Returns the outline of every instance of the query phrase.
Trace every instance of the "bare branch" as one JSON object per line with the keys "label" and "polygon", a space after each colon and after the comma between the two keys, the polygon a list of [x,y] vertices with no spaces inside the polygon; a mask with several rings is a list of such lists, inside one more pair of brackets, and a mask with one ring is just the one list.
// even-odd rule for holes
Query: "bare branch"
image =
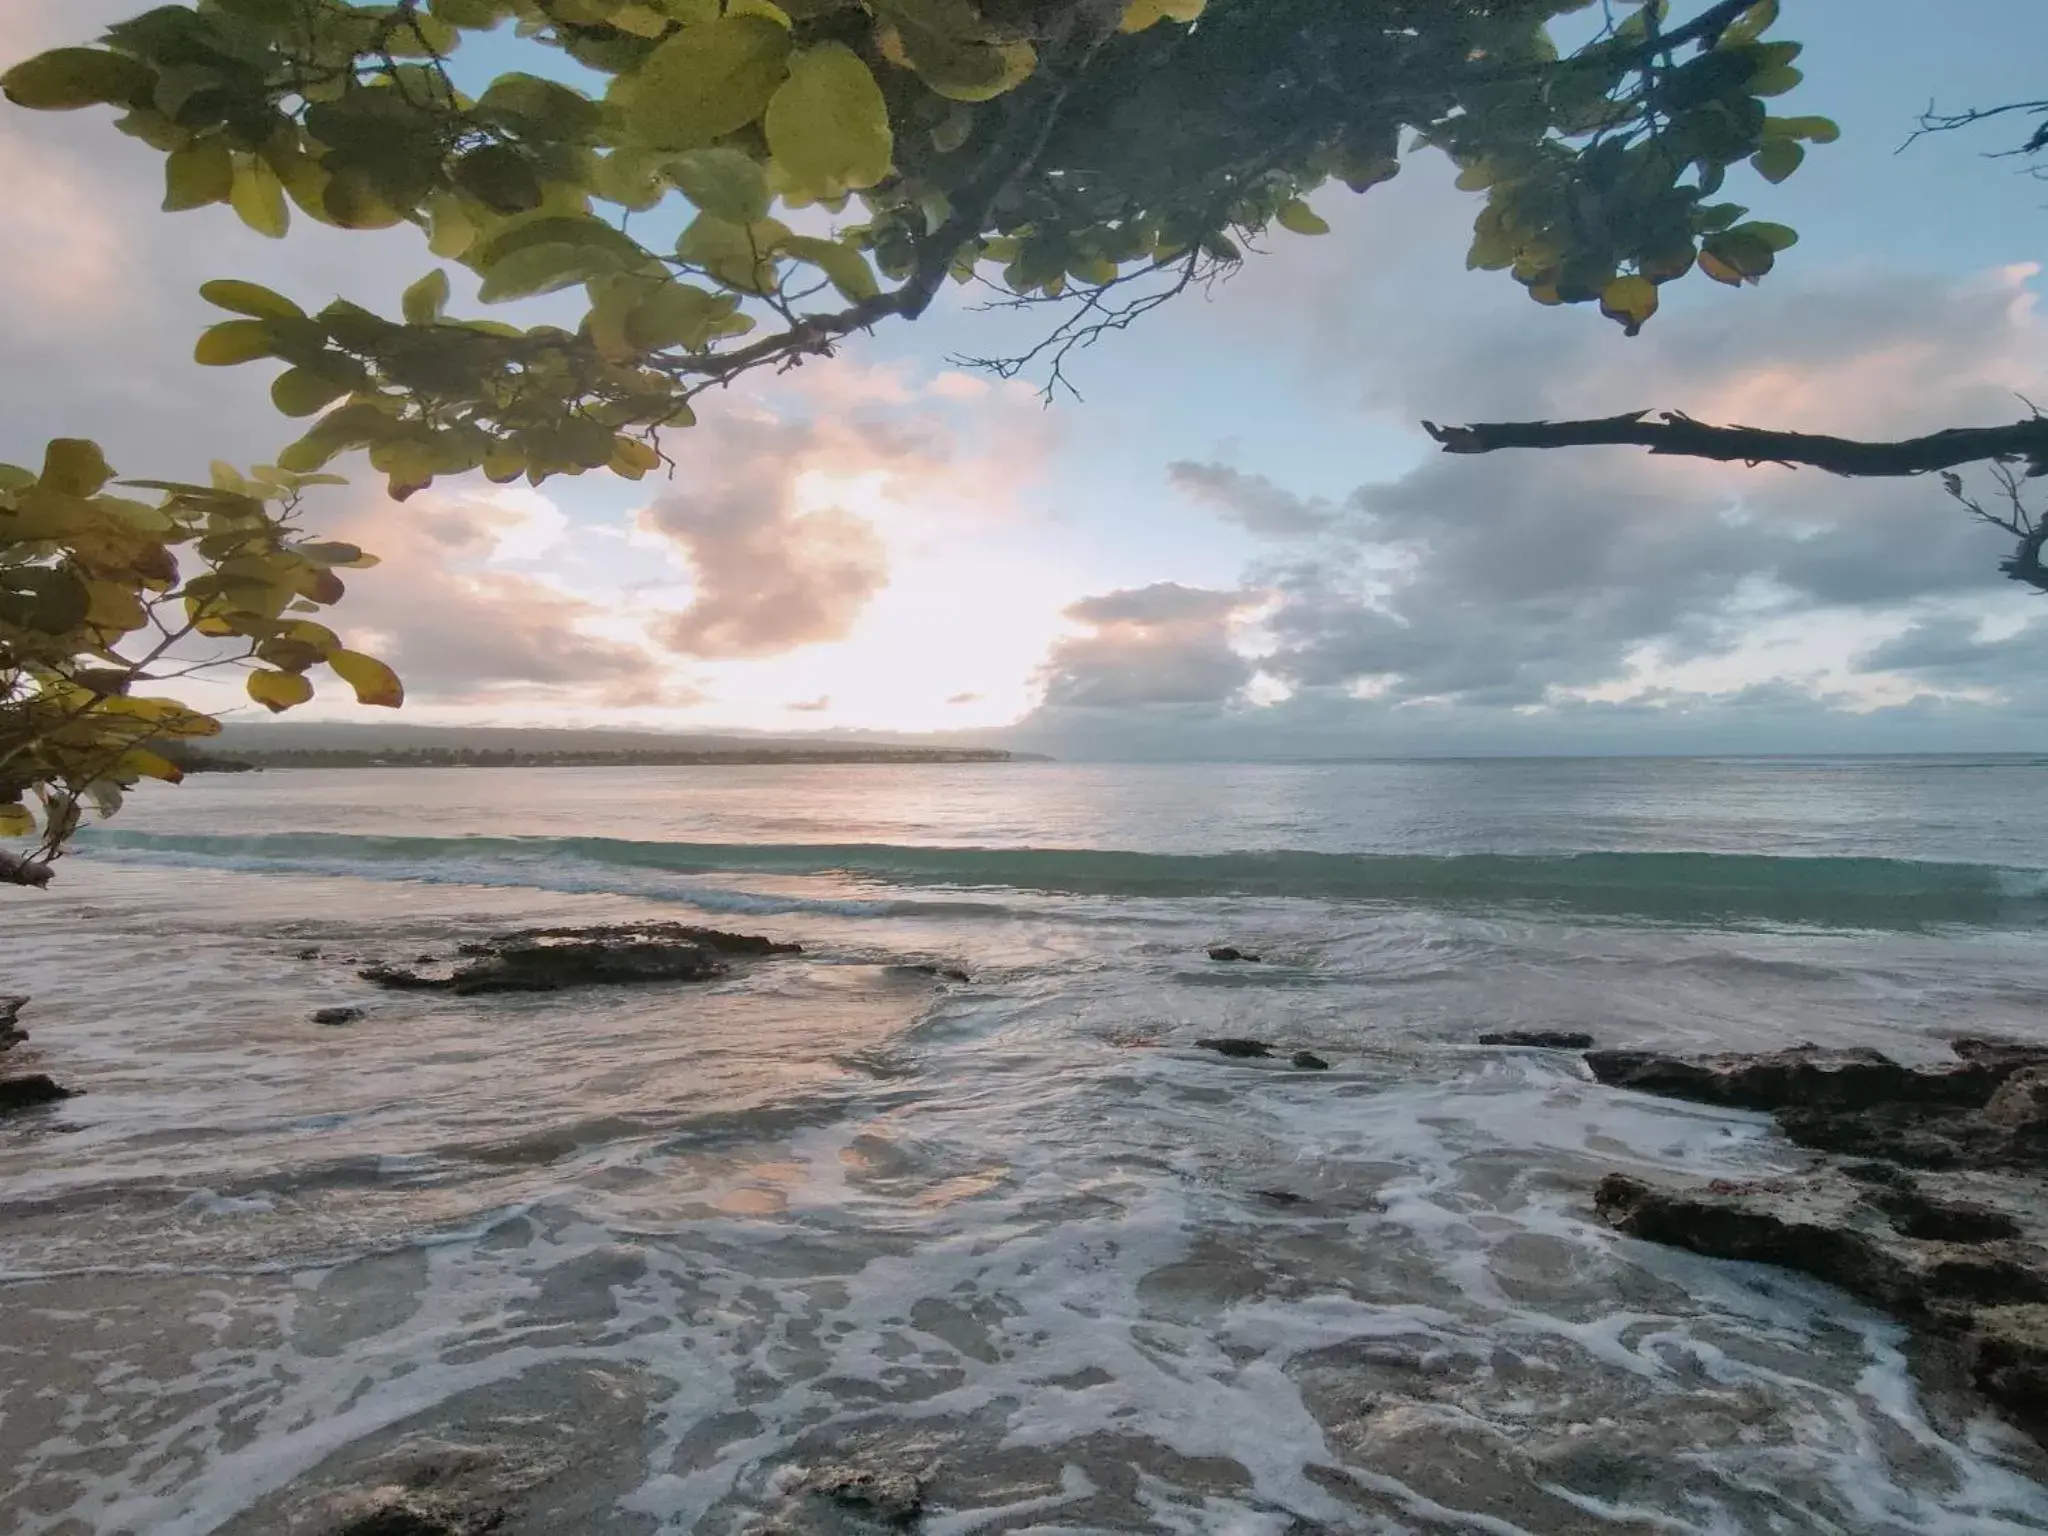
{"label": "bare branch", "polygon": [[1754,464],[1771,463],[1819,468],[1833,474],[1857,477],[1899,477],[1923,474],[1987,460],[2027,462],[2029,476],[2048,474],[2048,418],[2036,415],[2002,427],[1955,428],[1912,439],[1869,442],[1824,435],[1703,424],[1678,412],[1652,413],[1646,410],[1607,418],[1560,422],[1485,423],[1450,427],[1424,421],[1424,427],[1448,454],[1481,454],[1511,448],[1546,449],[1600,445],[1639,446],[1655,454]]}

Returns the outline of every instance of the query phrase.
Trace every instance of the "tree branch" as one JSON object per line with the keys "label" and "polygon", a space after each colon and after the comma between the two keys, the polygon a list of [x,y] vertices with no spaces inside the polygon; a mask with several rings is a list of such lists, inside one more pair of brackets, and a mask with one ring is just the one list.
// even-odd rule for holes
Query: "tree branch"
{"label": "tree branch", "polygon": [[1423,426],[1448,454],[1480,454],[1515,448],[1546,449],[1603,445],[1638,446],[1657,454],[1727,462],[1770,463],[1818,468],[1841,476],[1894,477],[1918,475],[1987,460],[2028,462],[2030,476],[2048,475],[2048,417],[2036,415],[2005,426],[1949,429],[1917,438],[1870,442],[1816,434],[1707,425],[1677,412],[1638,411],[1608,418],[1560,422],[1487,423],[1448,427],[1425,421]]}

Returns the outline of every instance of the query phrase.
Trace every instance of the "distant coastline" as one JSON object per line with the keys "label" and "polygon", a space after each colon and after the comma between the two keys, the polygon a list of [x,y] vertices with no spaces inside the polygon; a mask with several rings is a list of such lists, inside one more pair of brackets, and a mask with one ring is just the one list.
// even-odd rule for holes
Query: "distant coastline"
{"label": "distant coastline", "polygon": [[1052,761],[1040,755],[992,749],[873,746],[831,748],[735,747],[692,749],[543,749],[452,747],[332,748],[307,746],[214,754],[189,749],[179,755],[180,766],[189,773],[303,769],[628,767],[683,767],[765,765],[923,765]]}

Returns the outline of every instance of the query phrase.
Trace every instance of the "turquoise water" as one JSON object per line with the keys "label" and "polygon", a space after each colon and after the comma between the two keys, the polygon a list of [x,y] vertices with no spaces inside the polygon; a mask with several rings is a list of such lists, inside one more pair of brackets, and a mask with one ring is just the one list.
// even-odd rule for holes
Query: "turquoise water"
{"label": "turquoise water", "polygon": [[[31,1060],[87,1094],[0,1130],[0,1472],[23,1491],[0,1529],[175,1532],[283,1530],[310,1488],[375,1481],[392,1445],[513,1436],[492,1414],[549,1427],[578,1517],[507,1530],[739,1531],[774,1508],[788,1467],[852,1443],[935,1460],[931,1530],[1970,1532],[2048,1529],[2041,1453],[1912,1369],[1903,1333],[1822,1286],[1619,1241],[1590,1218],[1590,1187],[1608,1170],[1679,1179],[1765,1175],[1801,1166],[1764,1120],[1600,1089],[1570,1055],[1477,1047],[1496,1028],[1584,1028],[1608,1044],[1750,1049],[1806,1039],[1933,1059],[1961,1031],[2048,1039],[2048,858],[2036,852],[2048,766],[2031,759],[1894,759],[304,772],[196,778],[91,831],[51,893],[10,898],[4,990],[33,992]],[[802,942],[807,952],[705,987],[485,1001],[375,993],[352,971],[510,925],[698,917]],[[1325,1055],[1327,1075],[1219,1062],[1191,1042],[1227,1032]],[[340,1031],[308,1022],[335,1003],[367,1009]],[[1221,942],[1262,954],[1257,967],[1209,962]]]}

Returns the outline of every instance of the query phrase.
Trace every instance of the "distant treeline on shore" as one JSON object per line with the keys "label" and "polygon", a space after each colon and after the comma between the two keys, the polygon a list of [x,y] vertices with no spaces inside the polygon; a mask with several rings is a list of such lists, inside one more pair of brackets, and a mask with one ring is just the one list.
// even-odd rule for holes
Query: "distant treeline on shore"
{"label": "distant treeline on shore", "polygon": [[430,747],[354,748],[296,747],[218,754],[187,748],[175,755],[187,773],[333,768],[668,766],[991,763],[1045,760],[1034,756],[997,749],[937,748],[878,746],[801,748],[780,747],[695,749],[568,749],[462,748]]}

